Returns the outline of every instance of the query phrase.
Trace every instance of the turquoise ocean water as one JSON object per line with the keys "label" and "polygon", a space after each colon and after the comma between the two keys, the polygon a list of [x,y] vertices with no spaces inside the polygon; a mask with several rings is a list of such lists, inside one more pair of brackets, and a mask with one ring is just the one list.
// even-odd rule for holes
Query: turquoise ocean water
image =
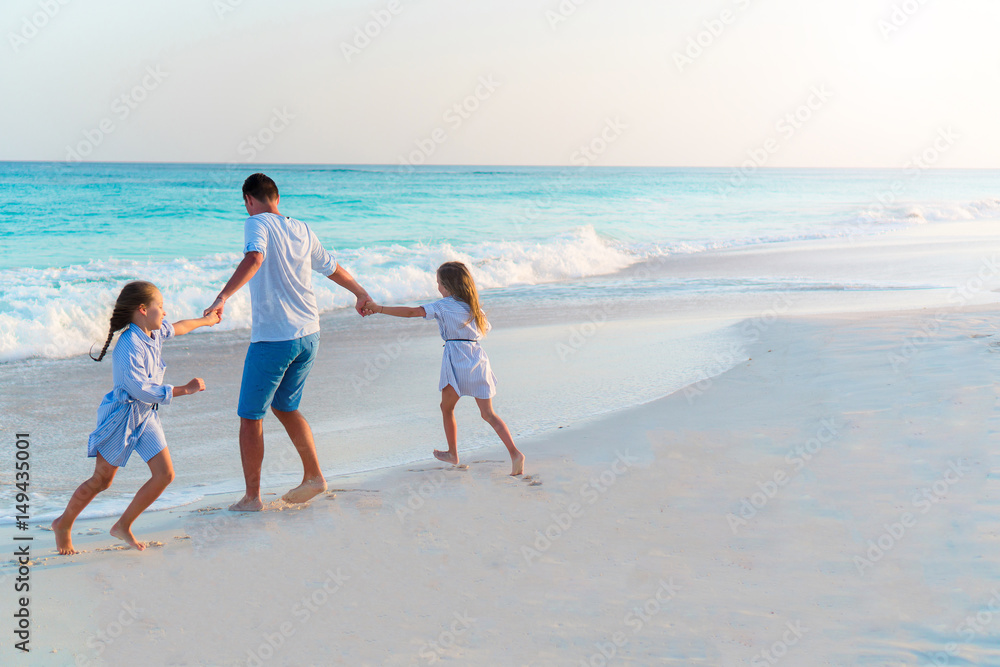
{"label": "turquoise ocean water", "polygon": [[[434,296],[433,270],[440,262],[457,257],[471,263],[485,292],[544,285],[560,299],[574,299],[574,289],[550,290],[553,285],[613,273],[642,262],[676,254],[788,240],[844,236],[863,237],[918,224],[996,217],[1000,212],[1000,181],[992,171],[766,170],[747,175],[728,169],[430,167],[406,170],[395,167],[281,166],[260,167],[277,181],[282,193],[281,212],[305,220],[379,300],[404,301]],[[239,186],[252,169],[228,165],[0,163],[0,362],[14,362],[32,357],[59,358],[82,354],[102,335],[110,305],[123,281],[140,276],[158,282],[178,311],[193,312],[210,302],[241,254],[243,210]],[[347,296],[321,284],[319,298],[324,312],[348,306]],[[667,281],[651,290],[713,289],[711,285]],[[232,318],[216,330],[248,327],[246,316]]]}

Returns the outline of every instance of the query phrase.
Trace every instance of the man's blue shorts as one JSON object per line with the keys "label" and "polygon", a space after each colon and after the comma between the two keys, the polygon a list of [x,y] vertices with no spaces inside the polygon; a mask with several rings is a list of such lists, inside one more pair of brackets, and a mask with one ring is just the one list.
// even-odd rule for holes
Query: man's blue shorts
{"label": "man's blue shorts", "polygon": [[320,336],[319,332],[301,338],[287,341],[266,341],[251,343],[248,349],[244,365],[237,413],[242,418],[256,420],[263,419],[270,405],[279,411],[286,412],[297,410],[302,396],[304,385],[313,364],[318,347]]}

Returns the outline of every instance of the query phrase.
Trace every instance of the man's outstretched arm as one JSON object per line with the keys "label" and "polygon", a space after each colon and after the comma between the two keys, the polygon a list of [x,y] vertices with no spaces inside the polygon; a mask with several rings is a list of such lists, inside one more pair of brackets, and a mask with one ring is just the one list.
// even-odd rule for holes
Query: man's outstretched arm
{"label": "man's outstretched arm", "polygon": [[372,300],[367,292],[354,278],[348,271],[338,264],[337,268],[334,273],[329,275],[328,278],[337,284],[351,292],[356,296],[357,300],[355,308],[358,313],[365,316],[363,309],[365,304]]}
{"label": "man's outstretched arm", "polygon": [[214,311],[221,319],[225,303],[230,297],[241,289],[257,272],[263,261],[263,253],[252,251],[246,253],[243,259],[234,272],[232,276],[211,306],[204,311],[204,316]]}

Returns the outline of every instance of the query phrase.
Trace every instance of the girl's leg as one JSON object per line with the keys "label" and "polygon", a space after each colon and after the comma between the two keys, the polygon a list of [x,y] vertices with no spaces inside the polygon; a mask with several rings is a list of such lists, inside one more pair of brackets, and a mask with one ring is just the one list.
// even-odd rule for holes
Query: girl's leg
{"label": "girl's leg", "polygon": [[523,454],[516,448],[509,430],[504,421],[493,411],[492,400],[488,398],[484,399],[477,398],[476,401],[481,413],[482,418],[491,425],[507,448],[512,460],[512,470],[511,475],[515,476],[523,474],[525,458]]}
{"label": "girl's leg", "polygon": [[72,546],[71,529],[76,519],[97,494],[111,486],[112,482],[117,471],[116,467],[110,464],[98,453],[96,459],[95,471],[92,477],[79,486],[69,501],[63,514],[52,522],[51,526],[55,534],[57,548],[60,554],[69,555],[77,553]]}
{"label": "girl's leg", "polygon": [[144,550],[145,545],[137,541],[131,531],[131,526],[138,516],[154,502],[174,479],[174,472],[169,451],[165,448],[152,458],[148,463],[152,476],[139,490],[119,520],[110,531],[113,536],[124,541],[138,550]]}
{"label": "girl's leg", "polygon": [[455,465],[459,463],[457,448],[457,425],[454,413],[455,407],[460,397],[458,393],[451,385],[447,385],[442,391],[441,408],[446,439],[448,446],[448,452],[434,450],[434,456],[441,461]]}

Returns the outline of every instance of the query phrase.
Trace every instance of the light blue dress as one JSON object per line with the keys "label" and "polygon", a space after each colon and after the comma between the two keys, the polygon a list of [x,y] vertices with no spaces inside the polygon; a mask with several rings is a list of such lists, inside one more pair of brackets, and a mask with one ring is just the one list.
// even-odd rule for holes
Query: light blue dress
{"label": "light blue dress", "polygon": [[[445,341],[439,385],[440,391],[450,384],[460,396],[471,396],[477,398],[492,398],[496,392],[496,378],[492,371],[488,357],[478,341],[482,337],[473,320],[466,323],[470,315],[470,306],[455,298],[450,296],[424,306],[425,318],[437,320],[441,336]],[[487,333],[491,328],[488,323]]]}
{"label": "light blue dress", "polygon": [[160,329],[149,336],[133,322],[120,336],[112,353],[114,389],[105,395],[98,409],[97,427],[88,438],[88,457],[96,457],[98,453],[110,464],[117,467],[123,467],[134,450],[147,462],[167,446],[156,406],[169,404],[173,394],[173,386],[162,384],[166,366],[161,358],[162,342],[174,336],[173,326],[164,320]]}

